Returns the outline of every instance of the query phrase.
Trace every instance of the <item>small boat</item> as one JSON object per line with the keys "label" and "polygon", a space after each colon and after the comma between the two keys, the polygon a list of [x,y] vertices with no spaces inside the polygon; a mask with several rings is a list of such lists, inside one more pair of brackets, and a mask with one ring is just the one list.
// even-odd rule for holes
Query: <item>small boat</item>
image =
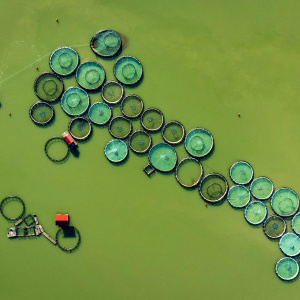
{"label": "small boat", "polygon": [[73,149],[77,147],[77,143],[76,142],[73,138],[68,131],[66,131],[62,133],[62,136],[65,141],[71,150],[72,149]]}

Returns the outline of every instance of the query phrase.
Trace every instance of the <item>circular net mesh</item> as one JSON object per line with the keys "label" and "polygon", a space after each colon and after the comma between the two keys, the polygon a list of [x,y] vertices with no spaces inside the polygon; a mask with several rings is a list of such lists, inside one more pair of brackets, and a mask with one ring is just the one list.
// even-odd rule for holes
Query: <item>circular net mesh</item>
{"label": "circular net mesh", "polygon": [[109,104],[116,104],[120,102],[123,96],[124,92],[122,85],[115,81],[107,81],[109,82],[105,83],[101,91],[101,95],[104,101]]}
{"label": "circular net mesh", "polygon": [[160,110],[159,110],[155,108],[149,108],[145,110],[141,116],[141,124],[142,126],[145,130],[154,132],[160,130],[163,125],[164,119],[163,115]]}
{"label": "circular net mesh", "polygon": [[248,222],[253,225],[258,225],[262,223],[265,219],[267,215],[267,208],[263,202],[259,201],[254,201],[250,203],[249,203],[245,210],[245,217]]}
{"label": "circular net mesh", "polygon": [[250,191],[245,187],[240,185],[236,185],[232,187],[229,190],[227,197],[227,199],[231,206],[235,207],[236,208],[242,208],[246,206],[249,203],[250,199]]}
{"label": "circular net mesh", "polygon": [[144,107],[142,99],[138,96],[133,94],[129,95],[127,95],[123,100],[121,104],[121,110],[124,116],[130,118],[136,118],[140,116],[143,110],[143,106]]}
{"label": "circular net mesh", "polygon": [[124,139],[130,135],[132,127],[131,121],[121,116],[115,116],[111,121],[109,125],[109,131],[112,136],[116,138],[119,138]]}
{"label": "circular net mesh", "polygon": [[274,215],[272,215],[267,218],[264,224],[264,229],[263,227],[264,232],[269,238],[274,239],[279,238],[285,233],[286,229],[286,225],[285,221],[281,217]]}
{"label": "circular net mesh", "polygon": [[298,196],[293,190],[286,188],[282,188],[275,191],[272,197],[271,202],[272,209],[273,209],[275,213],[283,217],[286,217],[291,216],[296,213],[299,207],[299,200]]}
{"label": "circular net mesh", "polygon": [[42,100],[49,101],[54,101],[58,99],[61,95],[63,93],[64,87],[63,82],[56,74],[48,72],[44,72],[37,77],[34,83],[34,89],[36,96]]}
{"label": "circular net mesh", "polygon": [[291,223],[293,231],[297,234],[300,235],[300,213],[297,213],[293,218]]}
{"label": "circular net mesh", "polygon": [[256,199],[263,200],[270,198],[273,192],[274,187],[272,182],[269,178],[263,177],[259,177],[255,179],[254,179],[252,183],[251,182],[250,190],[252,194]]}
{"label": "circular net mesh", "polygon": [[117,80],[126,85],[131,85],[135,84],[141,79],[143,71],[142,64],[135,57],[129,56],[121,56],[116,62],[114,66],[114,74],[117,79]]}
{"label": "circular net mesh", "polygon": [[29,113],[31,120],[35,123],[39,125],[46,125],[50,123],[53,120],[54,116],[54,110],[52,106],[46,102],[38,101],[31,106]]}
{"label": "circular net mesh", "polygon": [[279,246],[282,252],[286,255],[292,257],[296,256],[300,254],[300,239],[296,234],[292,233],[285,233],[281,238],[279,242]]}
{"label": "circular net mesh", "polygon": [[275,271],[278,277],[282,279],[287,281],[292,280],[298,276],[299,270],[299,266],[296,260],[293,259],[289,257],[285,257],[278,260],[275,267]]}
{"label": "circular net mesh", "polygon": [[125,160],[128,154],[128,148],[125,142],[120,140],[112,140],[106,144],[104,151],[106,156],[108,160],[114,163],[119,163]]}
{"label": "circular net mesh", "polygon": [[187,152],[194,157],[198,158],[203,157],[207,155],[212,151],[214,142],[212,136],[210,132],[203,128],[195,128],[190,131],[187,135],[185,139],[185,147]]}
{"label": "circular net mesh", "polygon": [[54,162],[61,162],[67,159],[69,155],[70,150],[63,138],[59,137],[52,137],[46,142],[44,150],[45,150],[45,153],[50,160]]}
{"label": "circular net mesh", "polygon": [[6,197],[1,201],[0,206],[0,212],[4,218],[8,220],[13,221],[21,219],[25,212],[25,205],[22,199],[16,196],[11,195]]}
{"label": "circular net mesh", "polygon": [[116,32],[112,30],[102,30],[98,32],[92,37],[90,44],[92,50],[98,55],[106,57],[110,57],[113,56],[120,50],[121,46],[121,39],[120,35]]}
{"label": "circular net mesh", "polygon": [[237,184],[240,184],[245,185],[249,183],[250,183],[253,178],[253,170],[251,166],[251,165],[244,161],[237,161],[231,166],[230,171],[230,176],[233,182]]}
{"label": "circular net mesh", "polygon": [[89,138],[92,132],[92,127],[89,121],[85,118],[81,117],[77,117],[77,118],[72,119],[69,124],[69,131],[73,138],[79,140],[85,140]]}
{"label": "circular net mesh", "polygon": [[55,49],[50,56],[49,63],[52,70],[57,74],[62,76],[66,76],[72,74],[76,69],[79,63],[79,56],[77,52],[72,48],[68,47],[60,47],[56,49]]}
{"label": "circular net mesh", "polygon": [[163,143],[158,143],[151,148],[149,152],[149,160],[153,167],[158,170],[163,172],[167,172],[171,171],[175,168],[177,161],[177,155],[175,150],[170,145]]}
{"label": "circular net mesh", "polygon": [[77,70],[76,75],[76,79],[79,85],[83,88],[89,90],[95,90],[99,88],[103,83],[105,79],[105,71],[101,65],[96,62],[92,61],[89,61],[82,63]]}
{"label": "circular net mesh", "polygon": [[136,153],[140,154],[148,152],[151,146],[152,142],[151,137],[147,132],[141,130],[137,130],[133,132],[129,139],[129,145],[132,151]]}
{"label": "circular net mesh", "polygon": [[176,169],[175,176],[179,184],[186,188],[192,188],[198,185],[203,174],[203,169],[201,163],[194,158],[190,157],[185,157],[179,161],[178,165]]}
{"label": "circular net mesh", "polygon": [[95,124],[100,125],[104,125],[108,123],[112,115],[112,113],[110,107],[106,104],[102,102],[95,102],[90,108],[88,114],[91,121]]}
{"label": "circular net mesh", "polygon": [[69,227],[63,227],[58,230],[56,236],[56,240],[58,247],[62,250],[67,252],[71,252],[75,250],[79,245],[81,241],[80,233],[79,232],[76,228],[72,226],[67,226]]}
{"label": "circular net mesh", "polygon": [[164,140],[168,143],[175,145],[176,145],[182,142],[184,138],[185,132],[184,126],[179,122],[177,121],[168,121],[164,126],[162,130],[162,136]]}

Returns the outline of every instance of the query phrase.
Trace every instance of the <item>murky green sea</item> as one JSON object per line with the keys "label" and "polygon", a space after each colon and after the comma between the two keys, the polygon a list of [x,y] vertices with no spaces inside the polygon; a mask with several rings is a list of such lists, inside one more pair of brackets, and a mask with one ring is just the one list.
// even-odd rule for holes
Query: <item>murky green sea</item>
{"label": "murky green sea", "polygon": [[[166,175],[157,173],[149,179],[141,169],[147,164],[147,156],[140,157],[131,152],[125,164],[114,166],[104,156],[104,146],[111,138],[106,128],[95,127],[91,139],[79,145],[80,157],[71,156],[64,164],[54,164],[45,156],[44,147],[46,140],[66,130],[70,119],[62,110],[59,104],[55,104],[56,119],[51,126],[41,128],[33,124],[28,115],[29,108],[37,99],[33,90],[33,83],[39,72],[49,71],[48,56],[58,46],[71,46],[78,51],[81,61],[95,60],[104,66],[108,80],[114,79],[113,70],[114,60],[101,60],[90,50],[89,41],[94,33],[103,28],[111,28],[121,33],[125,47],[121,54],[135,56],[143,63],[145,77],[138,87],[125,89],[125,94],[136,93],[143,99],[146,107],[157,107],[164,113],[166,120],[177,120],[183,123],[187,131],[195,127],[206,127],[215,137],[215,149],[212,156],[202,162],[205,174],[214,171],[225,175],[229,182],[228,170],[233,162],[240,159],[248,161],[254,168],[255,176],[266,176],[272,179],[276,188],[287,186],[299,193],[300,149],[299,121],[300,69],[300,1],[220,1],[170,1],[91,1],[8,1],[0,0],[0,138],[0,199],[10,194],[19,195],[25,201],[27,213],[36,213],[46,232],[54,237],[57,230],[54,221],[56,212],[71,214],[71,224],[80,230],[82,242],[78,250],[71,254],[63,252],[43,237],[9,240],[5,235],[11,223],[0,217],[0,299],[279,299],[298,297],[300,280],[287,284],[278,279],[274,271],[275,262],[283,256],[276,242],[268,240],[260,227],[253,228],[244,220],[243,211],[233,210],[227,202],[219,206],[205,206],[196,189],[188,192],[176,182],[174,174]],[[176,148],[179,159],[187,155],[182,145]],[[66,87],[77,84],[73,76],[65,80]],[[100,93],[90,95],[92,103],[100,100]],[[154,142],[162,141],[160,134],[153,134]],[[140,128],[139,121],[133,121],[133,128]],[[116,107],[113,115],[121,114]]]}

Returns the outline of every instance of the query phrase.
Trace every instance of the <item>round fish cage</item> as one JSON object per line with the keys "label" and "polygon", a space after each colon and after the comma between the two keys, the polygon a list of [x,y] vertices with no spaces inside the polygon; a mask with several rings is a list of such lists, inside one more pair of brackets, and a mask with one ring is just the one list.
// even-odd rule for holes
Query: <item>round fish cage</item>
{"label": "round fish cage", "polygon": [[105,125],[110,121],[112,114],[111,108],[106,104],[102,102],[96,102],[91,106],[89,110],[88,115],[92,123],[96,124],[97,125]]}
{"label": "round fish cage", "polygon": [[280,188],[275,191],[271,199],[271,206],[275,213],[280,216],[283,217],[288,217],[292,216],[298,211],[299,205],[299,199],[297,194],[292,190],[288,188]]}
{"label": "round fish cage", "polygon": [[211,203],[217,203],[223,200],[226,196],[228,192],[228,183],[225,177],[222,175],[218,173],[211,173],[204,176],[204,177],[200,183],[199,188],[199,193],[203,200],[204,200]]}
{"label": "round fish cage", "polygon": [[51,137],[46,143],[44,148],[46,156],[52,161],[55,162],[61,162],[65,161],[68,157],[70,152],[70,150],[68,146],[62,137]]}
{"label": "round fish cage", "polygon": [[145,110],[144,111],[141,116],[140,119],[141,124],[144,129],[150,132],[154,132],[158,131],[162,128],[164,121],[164,117],[161,111],[155,108],[149,108]]}
{"label": "round fish cage", "polygon": [[201,158],[207,156],[212,150],[214,145],[214,141],[213,137],[209,131],[203,128],[194,128],[186,135],[185,142],[185,148],[188,153],[192,156],[196,158]]}
{"label": "round fish cage", "polygon": [[293,218],[291,224],[293,231],[298,235],[300,235],[300,213],[297,213]]}
{"label": "round fish cage", "polygon": [[124,161],[127,158],[128,154],[128,148],[125,142],[121,140],[110,140],[106,145],[104,151],[106,158],[113,163],[120,163]]}
{"label": "round fish cage", "polygon": [[162,137],[164,140],[166,142],[172,145],[177,145],[181,143],[184,139],[185,135],[185,129],[183,125],[180,122],[172,120],[165,123],[162,129]]}
{"label": "round fish cage", "polygon": [[94,61],[86,61],[79,66],[76,72],[76,80],[80,87],[87,90],[95,90],[101,87],[101,86],[105,80],[106,75],[105,72],[104,68],[98,63]]}
{"label": "round fish cage", "polygon": [[163,172],[170,172],[175,168],[177,161],[177,155],[175,149],[169,145],[164,143],[156,143],[150,150],[148,156],[150,164],[157,170]]}
{"label": "round fish cage", "polygon": [[296,260],[292,258],[288,257],[283,257],[277,261],[275,268],[275,271],[278,277],[283,280],[288,281],[295,279],[298,275],[299,271],[299,266]]}
{"label": "round fish cage", "polygon": [[139,117],[143,111],[144,107],[144,105],[142,99],[138,96],[134,94],[130,94],[125,97],[121,103],[120,106],[122,114],[126,117],[132,119]]}
{"label": "round fish cage", "polygon": [[289,233],[284,234],[279,241],[279,246],[282,252],[287,256],[293,257],[299,255],[300,253],[300,239],[296,234],[288,232]]}
{"label": "round fish cage", "polygon": [[272,182],[269,178],[265,177],[258,177],[253,180],[250,186],[250,190],[253,197],[259,200],[265,200],[270,198],[274,190],[274,187]]}
{"label": "round fish cage", "polygon": [[246,185],[250,183],[252,181],[253,177],[253,170],[252,166],[248,163],[244,161],[237,161],[231,166],[230,171],[230,175],[231,179],[235,184],[242,185]]}
{"label": "round fish cage", "polygon": [[258,225],[262,223],[263,223],[266,218],[267,214],[267,209],[266,205],[262,202],[257,200],[250,202],[245,209],[244,215],[246,220],[251,224],[254,225]]}
{"label": "round fish cage", "polygon": [[119,103],[122,99],[124,94],[124,90],[123,86],[119,83],[115,81],[109,81],[105,83],[102,88],[101,93],[102,98],[107,104],[112,105]]}
{"label": "round fish cage", "polygon": [[112,118],[109,124],[109,128],[108,129],[111,135],[116,138],[119,139],[123,139],[127,138],[130,134],[132,130],[132,125],[130,120],[122,116],[116,116]]}
{"label": "round fish cage", "polygon": [[128,141],[130,149],[134,152],[138,154],[143,154],[148,152],[152,144],[152,140],[150,135],[146,132],[142,130],[135,130],[130,136]]}
{"label": "round fish cage", "polygon": [[192,188],[196,187],[199,183],[202,177],[203,173],[203,168],[200,162],[194,158],[190,157],[183,157],[179,162],[176,168],[175,173],[175,177],[178,183],[182,186],[186,188]]}
{"label": "round fish cage", "polygon": [[125,85],[132,85],[136,84],[141,80],[143,73],[143,69],[142,65],[138,59],[134,57],[130,56],[121,56],[116,62],[113,69],[114,73],[115,76],[118,81]]}
{"label": "round fish cage", "polygon": [[92,132],[92,126],[88,119],[87,119],[83,117],[76,117],[70,121],[68,126],[68,130],[73,138],[80,141],[86,140],[91,136]]}
{"label": "round fish cage", "polygon": [[90,102],[90,100],[88,94],[82,89],[78,87],[72,86],[67,89],[62,96],[61,101],[61,106],[65,113],[69,115],[74,117],[83,115],[89,108]]}
{"label": "round fish cage", "polygon": [[272,239],[277,239],[281,237],[286,231],[286,224],[285,220],[280,217],[276,215],[270,215],[266,220],[263,225],[263,230],[267,237],[271,238]]}
{"label": "round fish cage", "polygon": [[242,208],[248,205],[249,202],[251,197],[250,192],[247,188],[241,185],[235,185],[230,188],[228,192],[227,199],[230,205],[235,208]]}
{"label": "round fish cage", "polygon": [[45,101],[53,102],[60,98],[64,90],[64,86],[63,82],[59,76],[53,73],[49,72],[43,72],[35,79],[34,86],[34,91],[38,98]]}
{"label": "round fish cage", "polygon": [[0,212],[4,218],[10,221],[13,221],[21,219],[25,212],[25,206],[24,202],[20,197],[12,195],[9,195],[2,200],[0,204]]}
{"label": "round fish cage", "polygon": [[122,43],[120,35],[115,31],[109,29],[99,30],[96,34],[94,34],[90,42],[90,46],[93,52],[100,56],[105,57],[111,57],[115,55],[120,51]]}
{"label": "round fish cage", "polygon": [[[73,226],[69,226],[67,227],[63,227],[58,230],[56,234],[56,240],[58,247],[62,250],[67,252],[71,252],[75,250],[79,245],[81,241],[81,237],[79,231]],[[76,241],[75,243],[73,239],[77,240]],[[62,243],[62,239],[64,240]],[[64,245],[68,244],[67,245],[67,246]]]}
{"label": "round fish cage", "polygon": [[39,102],[36,102],[31,106],[29,111],[29,115],[32,121],[36,124],[42,126],[44,126],[52,122],[53,119],[55,114],[54,109],[51,105],[47,103],[42,101],[37,101]]}
{"label": "round fish cage", "polygon": [[78,67],[79,61],[79,56],[77,52],[77,51],[70,47],[65,46],[63,47],[59,47],[54,50],[51,54],[49,60],[49,64],[51,69],[57,74],[61,76],[66,76],[70,75],[75,72],[76,68]]}

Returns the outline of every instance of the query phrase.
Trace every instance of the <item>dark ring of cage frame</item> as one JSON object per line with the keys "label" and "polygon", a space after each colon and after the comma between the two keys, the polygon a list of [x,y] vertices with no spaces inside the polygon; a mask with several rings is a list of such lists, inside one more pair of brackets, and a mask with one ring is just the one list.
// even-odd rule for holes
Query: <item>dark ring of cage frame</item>
{"label": "dark ring of cage frame", "polygon": [[[243,185],[243,186],[247,185],[253,180],[254,176],[254,171],[251,165],[252,164],[250,164],[247,162],[243,160],[237,160],[239,161],[235,161],[231,166],[229,170],[229,174],[230,178],[235,184],[239,185]],[[241,184],[243,183],[239,183],[234,180],[231,175],[231,170],[236,163],[240,163],[238,162],[244,162],[250,166],[252,171],[252,175],[250,179],[250,180],[245,183]]]}
{"label": "dark ring of cage frame", "polygon": [[112,117],[112,113],[111,109],[109,105],[107,105],[107,103],[102,102],[98,101],[98,102],[93,103],[90,108],[90,110],[92,106],[97,103],[103,103],[108,106],[111,112],[109,119],[105,122],[100,124],[95,122],[90,118],[89,113],[88,111],[88,113],[89,119],[92,124],[99,126],[103,126],[107,125],[110,121]]}
{"label": "dark ring of cage frame", "polygon": [[[105,82],[102,87],[101,90],[101,96],[104,102],[109,105],[113,105],[117,104],[123,99],[124,95],[124,88],[121,83],[118,83],[120,82],[114,80],[110,80],[110,81]],[[112,83],[117,84],[121,89],[122,93],[121,91],[121,95],[120,97],[117,101],[113,102],[109,102],[104,96],[104,89],[105,89],[107,85],[111,84]]]}
{"label": "dark ring of cage frame", "polygon": [[[292,257],[282,257],[284,258],[280,258],[276,263],[275,268],[275,272],[278,277],[282,280],[285,281],[289,281],[293,280],[298,277],[299,273],[299,265],[296,260]],[[291,260],[295,261],[298,267],[298,271],[297,272],[292,278],[288,278],[288,279],[281,276],[277,271],[277,267],[280,261],[284,259],[287,259],[285,258],[293,259]]]}
{"label": "dark ring of cage frame", "polygon": [[[124,141],[120,139],[113,139],[106,143],[106,144],[104,148],[104,154],[107,159],[112,163],[114,164],[118,164],[124,162],[127,158],[129,154],[128,147]],[[127,147],[127,152],[125,156],[120,160],[118,161],[114,161],[110,159],[106,153],[106,149],[107,147],[112,141],[116,141],[123,142]]]}
{"label": "dark ring of cage frame", "polygon": [[[216,203],[222,201],[227,195],[229,188],[228,182],[227,182],[226,178],[222,175],[218,173],[210,173],[205,176],[204,176],[200,182],[199,189],[199,193],[202,198],[203,199],[208,202],[212,203]],[[225,183],[226,186],[222,196],[218,199],[214,200],[209,199],[204,196],[201,190],[203,182],[209,177],[212,177],[210,176],[218,177],[222,179]]]}
{"label": "dark ring of cage frame", "polygon": [[[140,117],[143,112],[144,108],[144,104],[143,101],[138,95],[134,94],[129,94],[127,95],[123,98],[123,99],[120,104],[120,108],[122,113],[126,118],[133,119]],[[133,96],[135,97],[140,101],[141,105],[141,109],[140,113],[132,117],[133,116],[130,116],[126,115],[126,114],[123,109],[124,101],[128,98]]]}
{"label": "dark ring of cage frame", "polygon": [[[43,126],[47,125],[53,121],[55,113],[54,108],[48,103],[44,101],[37,101],[30,107],[29,114],[30,117],[33,122],[38,125]],[[52,115],[50,119],[45,122],[40,122],[34,119],[32,115],[32,111],[35,107],[36,106],[40,105],[41,104],[48,106],[52,111]]]}
{"label": "dark ring of cage frame", "polygon": [[[286,231],[286,226],[287,228],[285,220],[279,216],[275,214],[273,215],[271,215],[267,217],[263,224],[263,231],[268,238],[273,239],[278,239],[284,235]],[[280,235],[275,237],[271,236],[268,233],[267,235],[266,229],[265,227],[267,222],[270,218],[274,218],[275,217],[279,219],[283,222],[284,226],[284,230],[283,231]]]}
{"label": "dark ring of cage frame", "polygon": [[[108,126],[109,134],[110,132],[111,136],[117,139],[125,139],[131,134],[132,128],[132,124],[130,120],[123,116],[119,116],[121,115],[117,116],[116,116],[111,119]],[[118,119],[122,119],[128,122],[128,123],[130,127],[130,128],[129,132],[125,135],[121,137],[114,135],[111,130],[111,127],[114,121]]]}
{"label": "dark ring of cage frame", "polygon": [[[201,163],[201,162],[196,159],[192,157],[184,157],[179,161],[177,167],[176,165],[175,173],[175,177],[178,183],[182,186],[186,188],[195,188],[199,183],[200,182],[203,175],[203,167]],[[191,185],[187,185],[181,182],[178,176],[178,171],[181,165],[189,161],[194,161],[199,165],[201,169],[201,173],[198,180]]]}
{"label": "dark ring of cage frame", "polygon": [[[152,139],[150,135],[146,131],[142,130],[137,130],[133,131],[129,138],[128,143],[131,150],[135,153],[139,154],[143,154],[148,152],[152,145]],[[131,145],[131,140],[134,135],[134,134],[138,133],[139,132],[143,133],[147,135],[150,141],[149,145],[148,146],[145,150],[141,151],[138,151],[134,149]]]}
{"label": "dark ring of cage frame", "polygon": [[[45,145],[44,150],[46,155],[51,161],[56,162],[61,162],[67,159],[70,153],[70,149],[62,137],[55,136],[47,140],[46,144]],[[47,148],[48,144],[52,142],[54,140],[60,140],[64,142],[67,147],[68,150],[65,156],[60,159],[55,159],[51,157],[48,153]]]}
{"label": "dark ring of cage frame", "polygon": [[[9,195],[2,200],[0,204],[0,212],[4,218],[10,221],[15,221],[21,219],[25,212],[25,204],[23,200],[19,197],[14,195]],[[8,199],[11,199],[9,198],[13,198],[18,200],[22,205],[22,210],[21,214],[17,217],[13,218],[11,218],[5,215],[3,211],[3,206]]]}
{"label": "dark ring of cage frame", "polygon": [[[159,109],[155,108],[148,108],[146,109],[145,109],[142,113],[140,117],[140,122],[144,130],[151,132],[155,132],[159,131],[162,127],[164,123],[164,116],[163,114]],[[147,113],[149,111],[155,111],[160,114],[160,115],[162,119],[162,121],[159,127],[155,129],[150,129],[145,126],[143,122],[143,118],[146,112]]]}
{"label": "dark ring of cage frame", "polygon": [[[185,137],[185,129],[182,123],[181,123],[178,121],[173,120],[166,122],[163,126],[163,127],[161,131],[162,137],[166,143],[167,142],[169,144],[173,145],[177,145],[181,143],[181,141],[182,143]],[[174,142],[170,141],[165,137],[164,132],[165,128],[170,124],[172,123],[174,123],[179,126],[180,126],[183,132],[182,136],[179,140]]]}
{"label": "dark ring of cage frame", "polygon": [[[260,177],[256,177],[251,183],[251,184],[249,188],[250,192],[254,199],[255,198],[257,200],[264,201],[262,200],[266,200],[272,197],[274,190],[274,185],[272,181],[268,177],[262,176],[258,176]],[[251,189],[253,183],[256,179],[260,179],[258,178],[264,178],[269,180],[272,184],[272,192],[269,194],[270,195],[264,198],[259,198],[254,195]]]}
{"label": "dark ring of cage frame", "polygon": [[78,248],[78,245],[79,247],[81,241],[81,237],[79,231],[76,227],[72,226],[68,226],[68,228],[74,228],[74,229],[76,232],[78,236],[78,240],[77,244],[73,247],[69,248],[66,248],[60,245],[58,239],[60,232],[63,231],[63,228],[58,229],[57,233],[56,234],[56,242],[59,248],[64,251],[67,252],[71,252]]}
{"label": "dark ring of cage frame", "polygon": [[[34,82],[34,91],[37,97],[41,100],[48,102],[54,102],[58,100],[60,98],[64,91],[64,84],[62,80],[56,73],[48,72],[43,72],[37,76]],[[42,98],[37,92],[37,83],[40,78],[46,74],[48,75],[52,75],[56,77],[60,82],[62,86],[62,90],[59,96],[53,99],[49,100]]]}
{"label": "dark ring of cage frame", "polygon": [[[84,141],[88,139],[91,136],[92,132],[92,127],[91,123],[87,118],[83,117],[76,117],[72,119],[71,119],[68,125],[68,130],[72,137],[77,140],[80,141]],[[89,129],[88,134],[81,138],[76,136],[72,133],[71,127],[73,123],[74,122],[78,120],[82,120],[83,122],[87,122],[89,126]]]}

